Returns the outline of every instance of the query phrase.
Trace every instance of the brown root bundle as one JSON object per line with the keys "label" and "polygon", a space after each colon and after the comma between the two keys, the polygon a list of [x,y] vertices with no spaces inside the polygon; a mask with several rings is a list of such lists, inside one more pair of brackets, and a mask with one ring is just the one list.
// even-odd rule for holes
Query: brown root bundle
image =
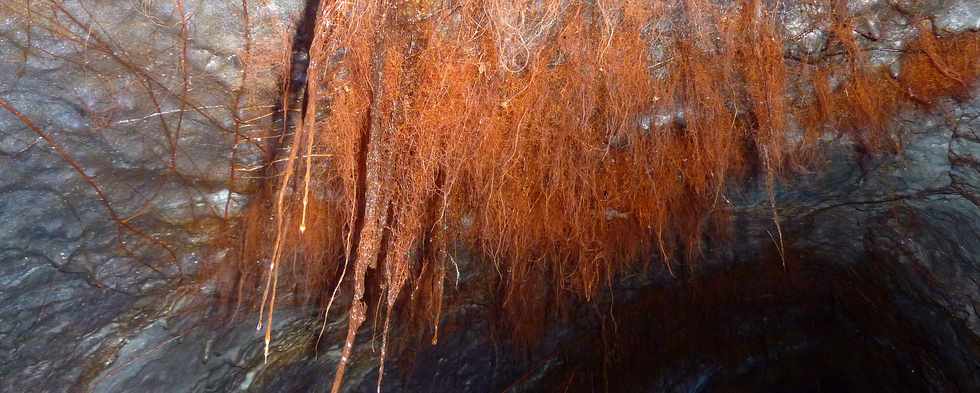
{"label": "brown root bundle", "polygon": [[936,98],[951,96],[958,97],[966,94],[980,71],[980,41],[975,33],[962,33],[940,39],[932,31],[928,23],[923,22],[919,24],[921,33],[909,52],[902,60],[899,80],[906,89],[905,93],[917,102],[931,106]]}
{"label": "brown root bundle", "polygon": [[[903,61],[899,79],[868,66],[846,15],[816,15],[832,25],[828,47],[841,52],[807,65],[786,60],[775,11],[759,0],[723,5],[703,0],[661,2],[488,0],[463,2],[323,2],[318,10],[302,115],[282,157],[270,157],[270,179],[243,218],[234,262],[208,272],[218,276],[224,295],[240,304],[258,304],[268,344],[276,299],[288,296],[298,303],[318,303],[329,309],[339,295],[350,299],[350,326],[334,385],[339,388],[357,331],[367,316],[366,293],[373,290],[386,313],[381,357],[385,356],[389,320],[400,301],[434,327],[432,341],[437,341],[445,280],[459,271],[452,251],[462,247],[477,255],[478,269],[499,291],[505,318],[527,321],[526,310],[575,298],[590,299],[618,274],[642,266],[656,254],[672,273],[674,260],[697,258],[705,231],[725,220],[725,185],[753,173],[764,175],[770,188],[789,162],[808,152],[820,135],[840,131],[874,152],[897,145],[888,125],[893,113],[908,103],[927,103],[936,97],[960,93],[978,76],[976,34],[939,39],[923,27],[917,44]],[[517,336],[533,335],[533,324],[515,323]],[[811,89],[794,88],[793,79],[812,80]]]}

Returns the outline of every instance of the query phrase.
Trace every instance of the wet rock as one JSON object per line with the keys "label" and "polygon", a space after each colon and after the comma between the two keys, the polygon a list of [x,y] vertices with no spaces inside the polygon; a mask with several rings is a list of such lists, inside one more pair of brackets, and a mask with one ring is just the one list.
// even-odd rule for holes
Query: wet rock
{"label": "wet rock", "polygon": [[[221,218],[227,205],[234,216],[246,198],[228,185],[235,110],[228,93],[240,90],[241,34],[239,1],[188,2],[183,18],[171,1],[93,2],[66,1],[63,6],[83,24],[67,26],[82,42],[70,42],[37,24],[28,31],[21,16],[0,13],[0,94],[71,151],[73,158],[105,188],[109,204],[149,237],[177,246],[173,260],[161,246],[115,224],[93,190],[36,135],[7,113],[0,113],[0,346],[0,377],[5,391],[92,392],[323,391],[331,382],[345,320],[334,316],[315,354],[320,310],[288,309],[276,313],[271,357],[265,362],[255,310],[242,310],[233,323],[223,323],[194,296],[174,289],[196,269],[209,234],[190,229],[197,220]],[[942,102],[935,113],[907,112],[897,123],[906,131],[903,151],[896,156],[861,157],[847,140],[827,141],[820,173],[787,180],[775,193],[788,250],[799,252],[802,264],[858,272],[839,282],[844,286],[872,283],[905,330],[921,341],[942,371],[938,391],[980,390],[977,338],[980,328],[980,99]],[[445,333],[437,345],[419,348],[414,369],[391,363],[384,391],[545,391],[586,373],[600,355],[597,335],[608,322],[584,305],[570,322],[556,324],[538,346],[521,356],[485,322],[486,308],[468,285],[474,273],[461,261],[460,287],[446,313],[446,324],[466,327]],[[764,378],[759,371],[821,354],[820,347],[858,342],[872,354],[899,353],[886,359],[909,365],[925,364],[905,352],[904,340],[833,307],[828,297],[718,319],[744,339],[777,338],[727,365],[693,351],[672,359],[640,384],[655,391],[696,392]],[[872,51],[871,62],[890,65],[915,34],[904,15],[911,10],[930,15],[938,32],[977,31],[979,6],[968,0],[951,1],[849,1],[849,10],[862,16],[855,32]],[[749,184],[732,196],[737,230],[730,241],[712,241],[697,275],[724,277],[729,267],[767,259],[775,234],[768,198],[759,184]],[[787,34],[800,39],[787,45],[789,57],[809,58],[826,50],[828,26],[810,23],[804,3],[790,1],[781,15]],[[651,291],[683,285],[660,268],[646,275],[623,278],[602,304],[638,304]],[[377,368],[370,332],[364,331],[348,376],[347,391],[375,391]],[[285,20],[303,8],[301,2],[284,0],[252,3],[251,15]],[[684,123],[683,109],[643,117],[644,124]],[[180,23],[188,22],[187,93],[181,69]],[[838,336],[788,334],[818,321]],[[100,50],[105,44],[127,57],[119,60]],[[666,20],[655,29],[670,29]]]}
{"label": "wet rock", "polygon": [[968,0],[956,0],[935,14],[934,24],[939,31],[951,33],[958,33],[966,31],[976,31],[980,30],[980,6],[975,2]]}
{"label": "wet rock", "polygon": [[[186,227],[192,221],[221,215],[229,196],[233,215],[243,199],[227,190],[232,107],[228,93],[240,79],[235,57],[242,46],[238,24],[241,2],[188,2],[189,24],[189,91],[184,95],[179,56],[179,30],[171,2],[60,2],[50,7],[31,1],[37,16],[59,15],[55,20],[27,23],[21,7],[30,2],[12,1],[0,7],[0,96],[25,114],[67,150],[75,161],[103,188],[113,209],[142,234],[125,229],[114,222],[95,191],[42,140],[7,112],[0,113],[0,277],[0,380],[5,381],[2,390],[59,392],[104,389],[99,381],[110,381],[139,369],[111,372],[125,363],[134,364],[132,352],[168,351],[161,329],[166,299],[179,277],[191,274],[196,267],[196,250],[209,238]],[[154,388],[158,391],[183,391],[170,380]],[[189,379],[186,389],[192,390],[196,382]],[[162,246],[169,244],[174,257]]]}

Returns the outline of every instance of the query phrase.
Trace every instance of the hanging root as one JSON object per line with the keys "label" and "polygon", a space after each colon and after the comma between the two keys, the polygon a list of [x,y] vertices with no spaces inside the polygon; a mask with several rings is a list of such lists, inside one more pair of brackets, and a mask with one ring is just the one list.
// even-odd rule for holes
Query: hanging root
{"label": "hanging root", "polygon": [[[247,281],[227,298],[256,297],[268,355],[274,306],[281,296],[323,305],[322,337],[333,303],[349,299],[347,332],[331,391],[340,390],[359,330],[369,314],[366,297],[375,296],[384,313],[379,390],[390,349],[389,332],[411,317],[438,342],[447,262],[456,265],[455,248],[474,254],[470,268],[498,298],[502,318],[508,320],[516,342],[528,342],[541,330],[543,314],[571,301],[592,299],[620,273],[647,267],[651,255],[658,255],[671,276],[674,260],[696,262],[704,235],[723,226],[728,215],[726,186],[755,174],[762,174],[776,232],[772,236],[785,267],[787,246],[776,202],[775,183],[813,158],[820,136],[832,133],[850,138],[871,153],[897,149],[900,138],[890,120],[897,111],[929,104],[938,97],[962,94],[978,77],[978,39],[975,33],[938,38],[926,26],[903,59],[898,78],[868,65],[845,9],[828,4],[826,14],[814,14],[828,30],[827,56],[802,61],[783,58],[787,39],[778,27],[777,11],[761,0],[724,4],[702,0],[651,2],[608,0],[592,3],[563,0],[484,0],[465,2],[324,2],[317,10],[301,119],[277,132],[285,147],[281,156],[271,155],[263,167],[276,182],[254,202],[242,226],[243,262],[233,265]],[[285,94],[282,113],[290,113],[290,95]],[[256,270],[254,260],[264,260],[265,273]]]}

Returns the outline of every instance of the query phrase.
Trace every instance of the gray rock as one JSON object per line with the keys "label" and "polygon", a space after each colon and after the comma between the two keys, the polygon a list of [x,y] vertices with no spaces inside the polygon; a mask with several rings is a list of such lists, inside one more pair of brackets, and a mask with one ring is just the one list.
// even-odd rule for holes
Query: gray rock
{"label": "gray rock", "polygon": [[[176,290],[209,252],[203,248],[213,233],[194,231],[192,223],[238,213],[248,198],[227,185],[235,110],[228,95],[240,88],[240,1],[187,1],[189,90],[185,96],[179,59],[179,17],[173,1],[68,1],[63,6],[82,24],[64,26],[82,41],[66,40],[0,7],[0,95],[52,134],[105,190],[112,207],[151,237],[176,246],[173,261],[161,247],[119,227],[110,218],[94,191],[36,135],[7,113],[0,113],[0,388],[12,392],[128,392],[323,391],[330,385],[346,320],[333,316],[315,353],[320,310],[295,308],[276,313],[271,357],[265,363],[255,310],[245,310],[234,321],[220,323],[220,313],[205,306],[210,289],[205,284],[198,295]],[[901,154],[863,158],[848,140],[827,140],[818,174],[787,178],[775,193],[786,248],[809,284],[820,290],[812,296],[781,292],[778,279],[761,288],[792,299],[731,299],[730,307],[757,307],[748,312],[708,310],[700,317],[689,281],[739,283],[738,269],[763,269],[772,258],[775,228],[767,195],[757,182],[739,186],[731,195],[735,230],[730,239],[710,239],[704,261],[680,278],[672,278],[661,268],[623,278],[595,304],[574,307],[571,320],[555,322],[537,347],[516,351],[505,333],[489,324],[474,266],[464,259],[444,320],[451,329],[433,346],[421,346],[413,369],[391,361],[383,391],[473,392],[595,388],[609,364],[632,372],[611,375],[638,391],[699,392],[745,383],[780,385],[763,374],[786,364],[816,364],[834,372],[852,367],[843,384],[870,389],[929,387],[933,391],[979,391],[980,385],[980,100],[980,90],[969,101],[945,101],[933,112],[907,111],[896,122],[906,136]],[[850,1],[847,8],[860,18],[855,32],[872,51],[871,62],[890,65],[915,34],[904,14],[911,10],[928,15],[939,32],[976,31],[980,25],[980,5],[968,0],[948,1]],[[781,13],[785,33],[800,40],[786,44],[789,57],[815,57],[825,49],[829,27],[806,19],[809,5],[788,1]],[[346,391],[375,391],[378,370],[370,330],[364,329],[347,380]],[[278,0],[252,3],[251,16],[285,21],[304,7],[300,1]],[[673,353],[657,352],[684,335],[710,343]],[[816,363],[829,349],[856,353],[836,368]],[[641,125],[683,121],[683,110],[643,116]],[[644,308],[666,293],[676,297],[690,310]],[[927,376],[906,384],[884,370],[889,368]],[[645,369],[640,348],[657,355],[660,368]],[[622,324],[597,310],[622,309]],[[255,152],[242,145],[240,161],[254,160]],[[126,57],[116,59],[99,49],[103,44]],[[705,330],[706,321],[726,327],[725,332]],[[737,348],[737,342],[764,342],[750,349]],[[671,30],[670,21],[661,21],[651,29]],[[607,336],[611,325],[627,333]],[[725,360],[713,351],[738,353]]]}

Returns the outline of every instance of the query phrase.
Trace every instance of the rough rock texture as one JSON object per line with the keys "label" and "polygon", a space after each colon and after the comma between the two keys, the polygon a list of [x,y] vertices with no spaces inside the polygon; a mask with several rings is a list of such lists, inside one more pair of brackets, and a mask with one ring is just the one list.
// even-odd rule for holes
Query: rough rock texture
{"label": "rough rock texture", "polygon": [[[75,25],[63,15],[57,20],[82,39],[73,43],[38,26],[26,29],[24,16],[0,8],[0,96],[25,113],[67,149],[105,189],[111,206],[153,237],[180,246],[173,261],[165,250],[115,225],[91,188],[40,139],[6,112],[0,116],[0,390],[22,392],[323,391],[331,379],[345,320],[332,320],[316,357],[310,348],[319,326],[317,309],[279,312],[270,362],[263,365],[261,342],[251,315],[233,324],[219,324],[200,313],[178,313],[191,306],[191,295],[173,290],[195,267],[212,221],[222,216],[229,197],[232,213],[242,199],[226,187],[235,106],[229,99],[239,87],[240,2],[186,0],[190,39],[188,65],[191,87],[183,94],[179,16],[172,1],[65,1],[66,11],[81,19]],[[614,322],[587,305],[576,310],[571,322],[555,324],[540,346],[519,354],[482,318],[488,311],[464,277],[445,316],[449,328],[435,347],[422,346],[412,370],[391,365],[384,391],[539,391],[567,386],[585,390],[595,387],[603,368],[650,360],[627,349],[660,354],[660,366],[629,382],[637,390],[684,392],[719,391],[740,386],[792,386],[764,371],[791,364],[849,374],[823,376],[845,386],[872,389],[884,380],[904,389],[959,392],[980,390],[980,97],[966,102],[943,101],[933,113],[904,113],[905,149],[897,156],[861,158],[846,141],[826,141],[825,161],[818,175],[801,175],[781,185],[776,197],[791,265],[803,271],[801,281],[785,288],[768,282],[746,286],[787,301],[747,300],[731,305],[746,312],[694,317],[654,301],[672,292],[679,304],[696,310],[699,300],[685,284],[654,268],[647,276],[624,279],[600,305],[617,309],[645,344],[605,335]],[[735,214],[733,238],[713,243],[697,275],[719,287],[742,277],[734,266],[772,262],[773,228],[769,203],[758,185],[749,184],[733,199]],[[909,38],[894,8],[884,1],[853,1],[851,11],[867,19],[857,27],[883,48],[901,47]],[[928,8],[937,29],[952,32],[980,29],[980,6],[969,0],[891,3]],[[727,351],[728,358],[710,356],[711,348],[679,346],[676,352],[660,352],[685,324],[732,326],[737,332],[731,338],[711,329],[693,330],[694,339],[758,340],[758,346]],[[364,334],[348,376],[348,391],[374,390],[377,371],[370,334]],[[282,17],[303,7],[298,1],[276,1],[251,8],[252,16]],[[812,31],[795,51],[814,52],[821,44],[821,31]],[[620,357],[603,362],[600,349],[607,338]],[[833,366],[834,351],[858,353],[850,363]],[[877,364],[907,367],[891,375],[868,365]],[[122,62],[99,50],[102,45],[129,56]],[[883,49],[873,61],[891,64],[890,52]],[[181,96],[200,111],[182,109]],[[796,297],[796,289],[813,289],[812,295]],[[170,161],[174,140],[180,148],[176,160]]]}
{"label": "rough rock texture", "polygon": [[[172,2],[63,2],[62,8],[34,6],[51,13],[37,13],[29,29],[26,15],[15,9],[25,1],[0,4],[0,96],[22,112],[60,143],[104,190],[114,211],[149,236],[178,246],[175,261],[164,248],[114,224],[92,188],[38,136],[5,111],[0,116],[0,354],[0,375],[5,391],[88,391],[107,378],[101,372],[126,357],[134,342],[155,343],[151,337],[133,337],[140,333],[163,335],[167,312],[172,306],[166,295],[182,274],[194,270],[205,231],[188,226],[207,217],[219,217],[231,196],[230,210],[237,208],[238,196],[228,192],[225,183],[228,175],[232,105],[230,99],[238,81],[237,51],[241,50],[240,1],[186,1],[186,13],[193,14],[188,43],[188,94],[184,94],[180,59],[179,21]],[[181,118],[181,97],[200,111],[187,110]],[[275,12],[274,3],[252,13]],[[178,146],[176,160],[170,160],[174,140]]]}

